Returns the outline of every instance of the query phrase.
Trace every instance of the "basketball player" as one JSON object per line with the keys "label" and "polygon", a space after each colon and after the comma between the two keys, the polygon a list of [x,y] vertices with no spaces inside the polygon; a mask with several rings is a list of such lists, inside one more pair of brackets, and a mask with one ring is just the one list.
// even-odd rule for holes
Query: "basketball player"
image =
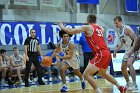
{"label": "basketball player", "polygon": [[[125,52],[122,62],[122,68],[121,66],[122,73],[125,79],[127,84],[125,85],[129,88],[128,89],[132,90],[133,88],[133,90],[137,89],[136,80],[136,73],[134,69],[133,64],[136,59],[137,54],[134,54],[129,57],[128,56],[127,54],[131,51],[129,50],[134,47],[134,44],[132,44],[136,42],[136,36],[134,32],[131,27],[128,26],[123,24],[122,18],[120,16],[116,16],[114,19],[114,24],[118,29],[118,31],[117,32],[120,39],[120,43],[118,47],[114,50],[113,57],[116,57],[116,53],[117,53],[123,45],[125,48]],[[132,87],[129,79],[128,71],[127,70],[127,66],[129,69],[130,75],[132,78],[133,82]]]}
{"label": "basketball player", "polygon": [[42,54],[40,46],[39,41],[36,37],[36,32],[33,28],[32,30],[31,28],[30,33],[31,36],[26,38],[25,42],[24,43],[24,49],[26,61],[26,65],[25,76],[25,87],[29,87],[29,80],[28,82],[29,75],[31,68],[32,63],[33,63],[37,71],[38,77],[38,84],[41,85],[45,85],[45,84],[42,80],[42,73],[43,75],[41,68],[42,68],[39,62],[38,57],[41,56],[42,56]]}
{"label": "basketball player", "polygon": [[95,89],[96,93],[102,93],[101,89],[98,86],[94,78],[93,79],[93,74],[97,73],[98,71],[98,75],[99,75],[111,82],[113,84],[117,86],[121,93],[125,93],[126,92],[126,88],[122,86],[121,87],[118,83],[110,74],[106,73],[106,71],[111,59],[111,55],[109,49],[108,49],[106,44],[104,40],[103,33],[103,31],[100,26],[96,24],[96,16],[92,14],[90,14],[89,16],[88,14],[87,20],[87,24],[89,25],[82,26],[78,28],[68,28],[64,27],[64,25],[60,22],[58,22],[58,25],[61,29],[70,34],[77,34],[83,32],[84,32],[85,36],[86,39],[89,45],[92,50],[94,56],[93,58],[88,65],[85,70],[83,75],[84,77],[94,89]]}
{"label": "basketball player", "polygon": [[[84,78],[83,78],[81,73],[79,69],[79,64],[77,55],[75,53],[74,48],[74,44],[70,41],[70,37],[73,35],[68,34],[65,32],[61,30],[59,33],[59,35],[62,39],[63,40],[59,42],[61,43],[58,43],[57,47],[54,51],[51,57],[52,57],[52,58],[56,56],[60,59],[63,59],[62,64],[61,62],[60,72],[62,80],[63,86],[61,90],[59,91],[63,92],[67,92],[68,90],[67,86],[66,85],[66,71],[68,67],[72,67],[74,71],[74,74],[78,76],[80,78],[81,82],[82,89],[85,89],[85,83]],[[64,56],[59,56],[58,53],[62,51],[64,54]]]}
{"label": "basketball player", "polygon": [[5,49],[1,49],[0,52],[0,66],[2,74],[1,85],[2,86],[6,86],[5,81],[6,74],[9,70],[10,71],[11,68],[9,64],[8,65],[8,61],[9,59],[7,55],[6,57],[6,50]]}
{"label": "basketball player", "polygon": [[19,82],[22,86],[23,84],[21,76],[21,70],[22,72],[25,68],[25,66],[23,62],[23,56],[19,54],[19,51],[17,47],[14,47],[13,50],[14,53],[10,56],[10,63],[12,67],[12,70],[17,72],[18,78],[19,78]]}
{"label": "basketball player", "polygon": [[[54,67],[56,69],[57,73],[57,79],[61,80],[60,75],[60,67],[62,60],[61,61],[58,57],[54,57],[53,59],[52,57],[52,65],[54,66],[51,66],[47,67],[48,74],[49,78],[49,81],[53,81],[52,80],[51,68]],[[55,44],[54,44],[51,42],[49,42],[48,45],[49,45],[49,49],[52,49],[52,51],[47,53],[46,56],[50,56],[50,58],[56,48]],[[58,55],[63,56],[65,55],[61,52],[59,52]]]}

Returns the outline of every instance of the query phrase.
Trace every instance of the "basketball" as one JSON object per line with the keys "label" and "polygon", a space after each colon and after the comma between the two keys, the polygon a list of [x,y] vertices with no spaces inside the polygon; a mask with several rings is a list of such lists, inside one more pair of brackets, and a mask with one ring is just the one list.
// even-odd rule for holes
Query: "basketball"
{"label": "basketball", "polygon": [[52,58],[48,56],[45,56],[44,58],[43,56],[42,63],[44,66],[50,66],[52,63]]}

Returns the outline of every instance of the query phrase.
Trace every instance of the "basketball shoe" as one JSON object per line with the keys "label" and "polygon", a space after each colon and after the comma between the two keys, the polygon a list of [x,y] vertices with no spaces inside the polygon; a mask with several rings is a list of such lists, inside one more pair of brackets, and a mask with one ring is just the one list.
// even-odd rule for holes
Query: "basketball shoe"
{"label": "basketball shoe", "polygon": [[86,85],[85,81],[84,79],[81,83],[82,90],[83,89],[85,89]]}
{"label": "basketball shoe", "polygon": [[63,92],[68,92],[68,90],[67,86],[63,86],[60,91]]}
{"label": "basketball shoe", "polygon": [[121,86],[119,87],[120,93],[126,93],[127,88],[123,86]]}

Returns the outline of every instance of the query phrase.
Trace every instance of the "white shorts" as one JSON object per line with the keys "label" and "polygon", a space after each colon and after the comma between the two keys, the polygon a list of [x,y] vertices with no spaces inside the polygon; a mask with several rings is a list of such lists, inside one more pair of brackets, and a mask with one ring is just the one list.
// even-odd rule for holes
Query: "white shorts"
{"label": "white shorts", "polygon": [[79,61],[77,60],[63,60],[63,62],[64,62],[74,69],[79,69]]}
{"label": "white shorts", "polygon": [[[127,62],[128,57],[127,52],[128,54],[128,50],[126,50],[124,55],[123,58],[123,62]],[[136,58],[140,55],[139,54],[137,51],[133,53],[130,57],[132,57]]]}

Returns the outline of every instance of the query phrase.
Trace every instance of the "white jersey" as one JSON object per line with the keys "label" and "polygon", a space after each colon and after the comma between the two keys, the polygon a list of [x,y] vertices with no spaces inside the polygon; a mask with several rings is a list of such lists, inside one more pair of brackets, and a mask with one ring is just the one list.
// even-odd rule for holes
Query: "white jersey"
{"label": "white jersey", "polygon": [[121,42],[122,42],[125,49],[127,51],[131,49],[133,41],[131,40],[130,36],[129,36],[125,33],[126,31],[126,27],[129,27],[126,25],[124,25],[122,29],[121,28],[119,32],[118,30],[118,34]]}
{"label": "white jersey", "polygon": [[[64,55],[67,55],[69,51],[69,45],[74,43],[70,41],[69,42],[68,44],[63,44],[61,40],[60,44],[60,48],[64,53]],[[78,58],[75,52],[77,51],[74,51],[74,53],[71,59],[65,59],[65,61],[76,60],[78,60]]]}
{"label": "white jersey", "polygon": [[13,54],[14,55],[10,55],[13,57],[14,63],[14,64],[18,64],[22,63],[23,57],[23,56],[19,54],[17,57]]}
{"label": "white jersey", "polygon": [[[74,51],[74,53],[71,59],[64,59],[63,62],[64,62],[74,69],[79,69],[79,61],[78,57],[75,52],[77,51]],[[63,44],[62,42],[58,43],[60,44],[61,51],[65,52],[64,53],[64,56],[68,54],[69,52],[69,45],[74,43],[71,42],[70,40],[68,44]]]}

